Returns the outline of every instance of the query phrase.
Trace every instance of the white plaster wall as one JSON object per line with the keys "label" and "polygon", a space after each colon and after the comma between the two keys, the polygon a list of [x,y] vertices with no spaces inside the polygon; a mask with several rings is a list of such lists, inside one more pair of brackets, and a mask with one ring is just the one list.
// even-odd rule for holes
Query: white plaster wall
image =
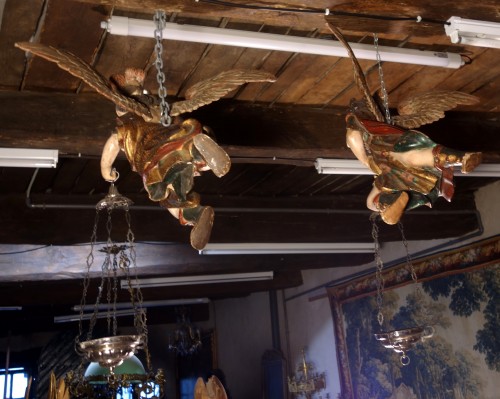
{"label": "white plaster wall", "polygon": [[256,399],[261,397],[261,358],[265,350],[272,349],[272,338],[270,312],[269,295],[265,293],[256,293],[243,298],[230,299],[215,301],[215,327],[217,336],[218,356],[218,364],[225,376],[227,388],[232,399]]}
{"label": "white plaster wall", "polygon": [[[329,301],[327,297],[323,297],[317,300],[309,301],[307,296],[301,296],[286,302],[289,331],[288,335],[290,352],[286,355],[290,360],[289,370],[290,374],[295,373],[302,360],[302,349],[304,349],[306,361],[311,363],[314,367],[313,372],[321,373],[326,372],[326,389],[320,392],[324,399],[329,392],[330,398],[336,398],[333,395],[339,385],[339,380],[338,373],[331,371],[337,369],[335,345],[331,338],[334,336],[332,319],[330,309]],[[314,397],[319,397],[319,394]]]}
{"label": "white plaster wall", "polygon": [[484,231],[483,237],[489,237],[500,233],[500,180],[490,185],[482,188],[475,193],[475,197],[476,205],[481,214]]}

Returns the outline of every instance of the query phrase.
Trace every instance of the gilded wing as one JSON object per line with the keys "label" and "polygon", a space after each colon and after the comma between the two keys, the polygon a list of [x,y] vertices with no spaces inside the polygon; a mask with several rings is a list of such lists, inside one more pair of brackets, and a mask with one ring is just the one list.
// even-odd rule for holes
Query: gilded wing
{"label": "gilded wing", "polygon": [[227,399],[227,395],[223,386],[219,379],[214,375],[209,378],[207,383],[207,387],[210,399]]}
{"label": "gilded wing", "polygon": [[345,39],[339,29],[329,23],[326,24],[331,31],[341,43],[343,45],[352,61],[355,81],[362,95],[369,110],[372,114],[375,119],[380,122],[384,122],[385,120],[370,92],[365,76],[359,63],[352,49],[349,44]]}
{"label": "gilded wing", "polygon": [[171,115],[174,116],[195,110],[203,106],[218,100],[234,89],[245,83],[256,82],[273,82],[276,80],[275,76],[265,71],[253,70],[241,70],[235,69],[233,70],[225,71],[211,78],[197,83],[188,89],[185,94],[186,100],[173,103],[171,109]]}
{"label": "gilded wing", "polygon": [[145,105],[114,90],[109,81],[96,71],[87,63],[68,51],[37,43],[23,42],[19,42],[14,45],[23,50],[28,51],[47,60],[55,63],[62,69],[74,76],[81,79],[99,93],[114,103],[118,106],[143,117],[146,121],[150,121],[153,117],[150,109]]}
{"label": "gilded wing", "polygon": [[65,381],[63,377],[62,376],[59,380],[57,390],[57,399],[70,399],[70,396],[68,387],[66,386]]}
{"label": "gilded wing", "polygon": [[200,376],[197,380],[195,387],[194,399],[227,399],[227,395],[223,386],[219,379],[215,376],[211,376],[206,384]]}
{"label": "gilded wing", "polygon": [[57,387],[56,378],[54,372],[52,371],[50,375],[49,386],[47,397],[47,399],[57,399]]}
{"label": "gilded wing", "polygon": [[199,377],[196,382],[195,386],[194,399],[209,399],[208,394],[207,388],[203,379],[204,378]]}
{"label": "gilded wing", "polygon": [[416,128],[422,125],[431,123],[437,121],[445,116],[444,112],[454,108],[459,105],[472,105],[479,101],[478,97],[466,93],[455,91],[435,91],[421,94],[414,96],[403,101],[398,106],[398,110],[399,116],[393,116],[393,122],[398,126],[409,129]]}

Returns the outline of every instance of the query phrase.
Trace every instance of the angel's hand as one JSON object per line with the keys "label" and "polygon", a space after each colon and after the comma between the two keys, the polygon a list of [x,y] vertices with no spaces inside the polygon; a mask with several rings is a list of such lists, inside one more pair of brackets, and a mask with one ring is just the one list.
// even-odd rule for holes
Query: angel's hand
{"label": "angel's hand", "polygon": [[113,182],[118,179],[118,174],[114,168],[113,169],[113,164],[120,150],[117,134],[113,133],[109,138],[106,143],[104,147],[102,152],[100,165],[101,169],[101,175],[106,181]]}

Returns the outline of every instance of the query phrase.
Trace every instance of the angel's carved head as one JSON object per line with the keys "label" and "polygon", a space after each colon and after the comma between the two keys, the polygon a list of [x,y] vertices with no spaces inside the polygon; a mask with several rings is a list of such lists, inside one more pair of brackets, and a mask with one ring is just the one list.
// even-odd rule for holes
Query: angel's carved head
{"label": "angel's carved head", "polygon": [[373,119],[373,114],[366,104],[366,101],[362,100],[355,99],[351,99],[349,107],[349,113],[356,115],[358,118],[363,119]]}
{"label": "angel's carved head", "polygon": [[[159,120],[159,116],[155,115],[159,112],[155,112],[154,106],[158,104],[158,99],[152,95],[144,88],[145,74],[144,70],[130,67],[126,69],[123,74],[116,74],[112,75],[110,80],[115,86],[118,91],[128,97],[132,98],[149,107],[152,115],[151,121],[157,122]],[[122,116],[129,111],[117,104],[116,111],[118,116]]]}
{"label": "angel's carved head", "polygon": [[144,94],[144,87],[145,73],[142,69],[134,68],[127,68],[123,74],[116,74],[111,76],[112,81],[116,84],[119,90],[124,94],[130,96],[139,96]]}

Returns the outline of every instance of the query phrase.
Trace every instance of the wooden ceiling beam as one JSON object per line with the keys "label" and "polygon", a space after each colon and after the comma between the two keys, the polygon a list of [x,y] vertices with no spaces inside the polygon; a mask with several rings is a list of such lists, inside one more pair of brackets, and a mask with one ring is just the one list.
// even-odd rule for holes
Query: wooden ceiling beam
{"label": "wooden ceiling beam", "polygon": [[[444,35],[444,24],[427,21],[446,21],[450,16],[450,10],[461,10],[461,1],[453,0],[443,0],[438,3],[432,0],[415,0],[410,3],[388,2],[381,4],[377,1],[355,0],[332,8],[332,2],[321,0],[304,2],[303,0],[286,0],[286,9],[300,9],[317,10],[317,13],[305,12],[291,12],[279,9],[284,7],[272,2],[262,1],[251,2],[253,6],[276,7],[276,11],[261,9],[248,9],[241,7],[233,7],[218,5],[191,0],[171,0],[167,2],[163,0],[72,0],[77,2],[105,6],[114,6],[117,10],[131,12],[152,14],[157,10],[161,9],[168,13],[176,13],[190,15],[195,15],[199,18],[230,18],[274,26],[291,26],[295,29],[315,30],[313,29],[325,30],[325,10],[329,9],[329,14],[326,18],[340,28],[355,32],[371,32],[421,36]],[[456,15],[465,18],[484,20],[491,20],[492,16],[496,14],[498,6],[494,0],[489,0],[468,8],[467,15]],[[400,18],[409,17],[408,21],[381,19],[370,17],[361,17],[365,15]],[[246,4],[239,1],[229,1],[237,6]],[[416,23],[418,15],[424,19],[421,23]]]}
{"label": "wooden ceiling beam", "polygon": [[[242,201],[234,202],[229,199],[202,196],[205,202],[215,207],[216,215],[210,242],[371,242],[370,212],[364,206],[364,196],[332,196],[317,203],[296,199],[269,201],[248,200],[249,206]],[[31,209],[26,206],[24,196],[0,196],[2,227],[0,231],[0,242],[4,244],[67,245],[89,242],[95,210],[91,204],[85,209],[77,208],[81,201],[73,196],[67,196],[66,203],[59,206],[55,203],[52,207]],[[459,196],[452,202],[438,201],[433,209],[418,209],[405,214],[404,221],[408,238],[414,240],[437,239],[466,234],[478,230],[480,223],[476,214],[473,194]],[[215,259],[209,256],[200,258],[188,245],[190,228],[181,225],[168,212],[158,210],[154,203],[147,207],[138,209],[131,208],[134,233],[137,241],[147,242],[182,243],[188,248],[173,246],[166,258],[174,265],[185,264],[191,254],[194,258],[189,270],[196,270],[195,265],[206,266]],[[400,237],[398,229],[393,226],[382,225],[381,241],[398,241]],[[125,237],[127,225],[118,219],[113,226],[119,236]],[[229,257],[222,257],[219,263],[223,268],[234,267]],[[242,260],[252,262],[259,257],[250,257]],[[39,203],[48,202],[47,197],[43,200],[38,196]],[[99,231],[100,237],[105,236],[103,231]],[[316,262],[309,262],[309,267]]]}
{"label": "wooden ceiling beam", "polygon": [[[324,14],[296,13],[280,11],[280,12],[265,10],[252,10],[241,8],[222,6],[189,0],[170,0],[167,2],[163,0],[72,0],[93,5],[114,6],[116,10],[145,14],[146,13],[153,15],[156,10],[162,10],[169,14],[174,13],[210,19],[217,18],[230,18],[243,20],[260,24],[279,26],[292,26],[296,29],[304,29],[308,30],[321,29],[325,28]],[[309,8],[316,7],[320,10],[327,7],[326,1],[316,1],[316,6],[306,4],[302,1],[294,0],[287,0],[287,6],[291,8]],[[262,2],[261,4],[268,7],[277,5],[271,3],[266,3]],[[259,2],[253,3],[258,5]]]}
{"label": "wooden ceiling beam", "polygon": [[[273,163],[298,161],[310,161],[318,157],[353,158],[351,151],[345,146],[345,107],[326,108],[276,105],[270,106],[221,100],[195,112],[191,115],[213,129],[220,144],[227,149],[229,155],[241,161]],[[96,157],[100,155],[103,145],[114,128],[116,117],[113,104],[95,93],[72,94],[21,92],[0,92],[0,118],[2,125],[0,132],[0,147],[59,148],[60,156],[71,155]],[[472,150],[486,151],[485,162],[500,162],[500,143],[497,139],[497,133],[500,129],[500,113],[449,112],[445,119],[420,129],[437,142],[454,148]]]}

